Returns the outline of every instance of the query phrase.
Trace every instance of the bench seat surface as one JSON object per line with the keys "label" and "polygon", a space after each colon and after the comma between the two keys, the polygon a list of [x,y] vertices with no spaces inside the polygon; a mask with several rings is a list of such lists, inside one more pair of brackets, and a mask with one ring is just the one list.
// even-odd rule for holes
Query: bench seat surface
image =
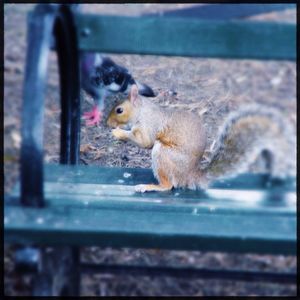
{"label": "bench seat surface", "polygon": [[45,165],[45,208],[35,208],[21,207],[19,203],[20,188],[19,183],[7,198],[4,213],[5,242],[14,242],[27,244],[64,245],[81,245],[121,247],[156,248],[184,250],[217,251],[282,254],[296,254],[296,186],[295,179],[289,179],[283,184],[273,182],[266,188],[266,175],[245,174],[233,179],[222,181],[217,181],[206,192],[176,189],[169,192],[135,193],[133,188],[135,184],[156,182],[150,169],[116,168],[89,166],[75,166]]}

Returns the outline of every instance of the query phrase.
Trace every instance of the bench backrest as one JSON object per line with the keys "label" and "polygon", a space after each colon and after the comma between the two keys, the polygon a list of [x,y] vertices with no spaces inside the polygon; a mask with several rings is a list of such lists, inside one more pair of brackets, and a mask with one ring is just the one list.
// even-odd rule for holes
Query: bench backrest
{"label": "bench backrest", "polygon": [[51,46],[51,38],[57,51],[60,76],[61,105],[60,164],[78,164],[79,160],[80,138],[80,84],[79,51],[95,51],[109,53],[192,56],[216,58],[228,58],[296,60],[296,24],[290,24],[241,21],[229,21],[208,20],[194,18],[141,16],[137,17],[109,16],[86,14],[79,12],[76,5],[41,4],[36,6],[29,18],[27,39],[28,43],[25,77],[23,92],[22,136],[21,159],[22,204],[41,207],[45,204],[43,198],[43,136],[44,92],[48,51]]}
{"label": "bench backrest", "polygon": [[221,58],[230,58],[292,60],[296,60],[296,24],[247,21],[229,21],[207,20],[191,18],[171,17],[144,17],[106,16],[102,15],[84,14],[79,13],[76,19],[79,46],[79,50],[90,51],[96,51],[110,53],[164,55]]}

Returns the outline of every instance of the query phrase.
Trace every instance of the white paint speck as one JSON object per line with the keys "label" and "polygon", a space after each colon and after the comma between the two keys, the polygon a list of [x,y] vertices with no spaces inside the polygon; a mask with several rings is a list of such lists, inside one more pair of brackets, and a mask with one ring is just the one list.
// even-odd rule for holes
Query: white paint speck
{"label": "white paint speck", "polygon": [[128,178],[131,177],[132,174],[127,172],[124,172],[123,175],[124,178]]}
{"label": "white paint speck", "polygon": [[123,179],[119,179],[118,182],[119,183],[124,183],[124,180]]}
{"label": "white paint speck", "polygon": [[198,213],[198,209],[196,208],[194,208],[192,213],[193,215],[197,215]]}
{"label": "white paint speck", "polygon": [[36,223],[40,224],[44,223],[44,219],[40,217],[36,219]]}
{"label": "white paint speck", "polygon": [[216,209],[216,207],[214,206],[210,206],[209,209],[211,211],[215,211]]}
{"label": "white paint speck", "polygon": [[178,196],[181,194],[177,192],[173,195]]}

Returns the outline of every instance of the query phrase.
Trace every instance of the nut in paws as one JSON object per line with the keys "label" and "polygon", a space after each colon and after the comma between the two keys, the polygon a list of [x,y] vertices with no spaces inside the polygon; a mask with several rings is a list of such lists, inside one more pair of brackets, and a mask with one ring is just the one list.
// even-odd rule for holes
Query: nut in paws
{"label": "nut in paws", "polygon": [[124,132],[125,131],[120,128],[116,128],[112,130],[112,134],[115,138],[120,139],[124,139],[125,137]]}

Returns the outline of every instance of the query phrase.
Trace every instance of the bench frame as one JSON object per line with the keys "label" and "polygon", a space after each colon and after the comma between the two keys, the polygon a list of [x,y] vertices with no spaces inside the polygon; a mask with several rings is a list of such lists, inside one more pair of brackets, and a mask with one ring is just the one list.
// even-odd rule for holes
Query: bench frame
{"label": "bench frame", "polygon": [[[60,164],[78,164],[79,159],[80,133],[80,81],[78,35],[76,24],[77,9],[75,5],[39,4],[28,18],[28,45],[23,100],[21,163],[21,205],[41,208],[45,206],[43,186],[44,181],[43,166],[43,132],[44,104],[44,93],[48,54],[54,41],[54,45],[58,54],[61,92],[61,129]],[[182,276],[226,279],[256,281],[261,280],[272,282],[292,283],[296,281],[295,274],[278,273],[246,272],[241,271],[159,267],[93,265],[80,263],[79,252],[79,247],[57,247],[53,248],[41,247],[37,248],[39,260],[32,264],[31,258],[23,256],[17,266],[18,270],[26,272],[37,272],[39,276],[35,276],[34,295],[80,295],[80,272],[105,272],[123,274],[132,274]],[[88,36],[89,32],[84,29],[79,33],[83,36]]]}
{"label": "bench frame", "polygon": [[[28,17],[28,48],[27,52],[23,99],[21,160],[20,168],[21,184],[21,204],[25,206],[44,207],[44,198],[43,183],[44,179],[43,168],[43,129],[44,109],[44,94],[48,55],[54,38],[58,57],[61,92],[60,164],[77,164],[79,160],[80,136],[80,86],[79,57],[73,7],[66,5],[47,5],[39,4]],[[40,273],[35,279],[33,295],[80,295],[79,251],[79,247],[65,247],[56,249],[49,254],[46,248],[41,248],[39,265]],[[24,256],[21,265],[26,259],[29,265],[31,258]],[[54,282],[60,282],[60,286],[54,286]],[[57,272],[62,280],[57,281]]]}

